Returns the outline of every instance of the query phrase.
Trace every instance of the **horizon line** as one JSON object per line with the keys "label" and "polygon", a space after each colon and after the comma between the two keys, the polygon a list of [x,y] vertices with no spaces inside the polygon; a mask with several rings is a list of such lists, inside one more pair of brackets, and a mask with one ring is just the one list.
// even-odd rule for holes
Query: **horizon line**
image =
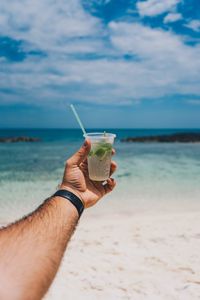
{"label": "horizon line", "polygon": [[[127,130],[200,130],[200,127],[147,127],[149,128],[141,127],[87,127],[84,129],[89,130],[94,130],[98,129],[99,130],[108,129]],[[0,130],[81,130],[80,128],[76,127],[54,127],[18,127],[20,128],[12,127],[0,127]]]}

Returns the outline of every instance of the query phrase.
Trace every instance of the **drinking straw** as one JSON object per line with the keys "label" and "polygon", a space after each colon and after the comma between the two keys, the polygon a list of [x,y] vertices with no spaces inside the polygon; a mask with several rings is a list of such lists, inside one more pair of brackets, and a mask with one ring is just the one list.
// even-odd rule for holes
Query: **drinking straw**
{"label": "drinking straw", "polygon": [[83,132],[84,137],[86,137],[87,134],[81,121],[79,115],[78,117],[78,113],[77,113],[73,104],[70,105],[70,106],[76,118],[76,119],[80,126]]}

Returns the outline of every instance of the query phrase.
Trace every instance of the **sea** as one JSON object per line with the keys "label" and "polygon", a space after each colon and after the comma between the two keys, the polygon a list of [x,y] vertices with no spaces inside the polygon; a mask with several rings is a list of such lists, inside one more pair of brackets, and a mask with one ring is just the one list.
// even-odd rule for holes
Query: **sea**
{"label": "sea", "polygon": [[[169,134],[181,132],[200,132],[200,129],[109,129],[105,131],[115,133],[117,137],[114,146],[117,154],[112,158],[118,163],[118,168],[114,176],[117,182],[115,190],[103,200],[99,202],[93,210],[93,215],[104,214],[131,214],[147,212],[152,213],[179,211],[200,210],[200,143],[193,144],[171,143],[125,143],[120,140],[127,137],[158,135]],[[26,136],[40,138],[40,142],[0,143],[0,223],[5,224],[23,216],[33,210],[55,191],[62,178],[65,161],[80,147],[84,140],[81,130],[77,129],[0,129],[0,137]],[[88,132],[99,132],[99,129],[87,129]]]}

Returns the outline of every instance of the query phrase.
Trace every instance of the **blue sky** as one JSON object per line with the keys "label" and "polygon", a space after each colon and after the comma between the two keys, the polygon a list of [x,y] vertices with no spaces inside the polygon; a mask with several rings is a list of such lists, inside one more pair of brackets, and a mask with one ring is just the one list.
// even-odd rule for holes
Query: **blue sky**
{"label": "blue sky", "polygon": [[192,128],[200,127],[200,0],[147,0],[143,1],[129,0],[28,0],[15,0],[11,1],[1,0],[0,5],[0,128],[11,127],[78,127],[69,108],[69,103],[74,103],[82,117],[86,127],[114,127],[137,128],[173,127]]}

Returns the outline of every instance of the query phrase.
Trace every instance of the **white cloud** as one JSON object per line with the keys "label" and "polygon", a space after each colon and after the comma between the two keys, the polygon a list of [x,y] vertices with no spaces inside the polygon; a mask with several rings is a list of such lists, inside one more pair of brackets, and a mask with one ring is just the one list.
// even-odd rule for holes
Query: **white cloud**
{"label": "white cloud", "polygon": [[[183,40],[179,37],[171,32],[167,32],[162,30],[154,29],[135,23],[136,24],[118,23],[113,22],[110,24],[112,41],[113,45],[122,53],[135,55],[140,60],[132,65],[132,69],[135,68],[135,77],[133,73],[132,81],[137,80],[143,76],[143,82],[141,79],[141,89],[145,87],[146,93],[149,93],[149,97],[153,97],[172,94],[173,93],[200,93],[200,88],[198,79],[198,75],[200,71],[200,46],[192,47],[185,45]],[[138,88],[139,84],[135,87]]]}
{"label": "white cloud", "polygon": [[148,0],[144,1],[138,1],[137,3],[137,7],[140,15],[143,16],[150,16],[150,17],[162,14],[163,13],[170,11],[176,7],[176,5],[182,0]]}
{"label": "white cloud", "polygon": [[[105,28],[101,21],[85,12],[78,0],[58,1],[51,0],[51,6],[47,0],[41,1],[13,0],[12,3],[0,2],[0,33],[16,39],[21,39],[25,40],[24,49],[37,48],[46,52],[47,57],[29,57],[22,62],[11,63],[1,60],[0,77],[0,103],[17,102],[34,103],[34,105],[46,105],[61,106],[73,100],[95,103],[130,104],[144,98],[149,99],[170,96],[176,94],[186,95],[190,93],[200,96],[199,74],[200,70],[200,48],[199,44],[193,47],[185,45],[183,39],[173,33],[147,27],[138,23],[112,22]],[[122,59],[127,54],[137,58],[132,60]],[[6,92],[9,88],[15,91],[12,95]],[[95,59],[95,55],[101,57],[101,59]],[[86,59],[92,55],[93,59]]]}
{"label": "white cloud", "polygon": [[42,1],[38,0],[20,0],[22,1],[14,0],[10,3],[3,1],[0,2],[0,32],[1,36],[6,34],[15,39],[22,39],[33,44],[39,48],[44,50],[48,50],[57,48],[61,48],[64,40],[77,37],[94,37],[98,31],[101,35],[101,23],[97,18],[93,17],[82,8],[79,0],[67,0],[69,1],[62,0],[58,1],[54,0],[50,2],[47,0]]}
{"label": "white cloud", "polygon": [[164,19],[164,23],[170,23],[175,22],[182,19],[182,15],[179,13],[171,13],[167,14],[167,15]]}
{"label": "white cloud", "polygon": [[193,20],[191,21],[187,24],[184,26],[187,27],[197,32],[200,32],[200,20]]}

